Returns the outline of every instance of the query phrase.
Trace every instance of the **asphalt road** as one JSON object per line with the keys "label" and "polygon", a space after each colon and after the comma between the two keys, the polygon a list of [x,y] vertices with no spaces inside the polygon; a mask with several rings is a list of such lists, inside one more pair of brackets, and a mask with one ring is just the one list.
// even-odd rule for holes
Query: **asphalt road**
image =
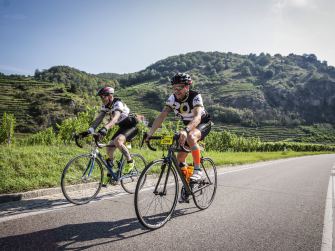
{"label": "asphalt road", "polygon": [[26,214],[18,214],[14,217],[3,218],[0,222],[0,250],[185,250],[321,250],[324,228],[324,220],[328,185],[335,162],[335,154],[330,155],[310,156],[221,169],[218,178],[218,190],[214,201],[210,208],[200,211],[192,204],[178,204],[174,216],[163,228],[153,231],[146,230],[138,222],[135,214],[132,195],[118,194],[81,206],[64,205],[60,207],[52,207],[47,210]]}

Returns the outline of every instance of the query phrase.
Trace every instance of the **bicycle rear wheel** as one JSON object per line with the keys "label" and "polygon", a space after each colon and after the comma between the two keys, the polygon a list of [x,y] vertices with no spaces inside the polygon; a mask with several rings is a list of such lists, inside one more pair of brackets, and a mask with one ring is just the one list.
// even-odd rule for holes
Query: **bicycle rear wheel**
{"label": "bicycle rear wheel", "polygon": [[61,185],[62,191],[66,199],[70,202],[78,205],[87,203],[96,197],[99,192],[101,188],[103,175],[103,169],[101,164],[98,159],[92,158],[90,154],[84,154],[76,157],[69,161],[63,171],[61,179]]}
{"label": "bicycle rear wheel", "polygon": [[202,180],[196,183],[192,183],[193,198],[195,205],[200,209],[205,209],[209,207],[213,201],[213,200],[215,196],[217,185],[217,172],[216,167],[212,159],[208,158],[202,158],[201,160],[201,164],[203,171],[203,176],[204,176]]}
{"label": "bicycle rear wheel", "polygon": [[178,195],[178,180],[176,172],[174,168],[168,168],[168,164],[166,164],[164,160],[157,160],[150,163],[143,171],[138,181],[136,188],[134,201],[136,214],[142,225],[150,229],[156,229],[162,227],[171,217],[176,206]]}
{"label": "bicycle rear wheel", "polygon": [[[121,178],[121,185],[125,191],[131,194],[135,193],[136,185],[140,175],[146,166],[146,162],[144,158],[144,157],[139,154],[131,154],[131,156],[134,162],[134,169],[128,174],[123,175]],[[145,182],[146,174],[143,181],[144,182]]]}

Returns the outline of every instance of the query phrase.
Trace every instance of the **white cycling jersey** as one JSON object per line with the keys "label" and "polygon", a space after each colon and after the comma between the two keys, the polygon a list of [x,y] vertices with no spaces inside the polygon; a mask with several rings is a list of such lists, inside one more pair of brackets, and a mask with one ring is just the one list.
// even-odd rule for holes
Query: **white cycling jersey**
{"label": "white cycling jersey", "polygon": [[106,105],[102,105],[101,108],[101,112],[105,112],[106,114],[113,115],[113,114],[115,111],[119,111],[121,114],[116,124],[118,124],[128,117],[130,112],[130,110],[125,103],[123,103],[120,99],[116,98],[115,98],[112,103]]}
{"label": "white cycling jersey", "polygon": [[176,96],[173,94],[169,97],[166,103],[166,106],[170,107],[174,112],[176,116],[180,117],[183,121],[185,123],[192,121],[194,117],[193,110],[196,107],[201,107],[201,123],[206,122],[204,121],[209,120],[209,116],[207,112],[204,108],[203,101],[201,95],[195,91],[191,90],[190,89],[188,97],[184,100],[181,101],[177,100]]}

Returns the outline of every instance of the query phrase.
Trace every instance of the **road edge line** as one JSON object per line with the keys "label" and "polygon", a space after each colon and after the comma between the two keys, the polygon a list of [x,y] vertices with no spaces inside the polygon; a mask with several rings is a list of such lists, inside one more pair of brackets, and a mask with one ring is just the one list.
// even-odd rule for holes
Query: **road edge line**
{"label": "road edge line", "polygon": [[322,238],[321,251],[328,251],[328,250],[332,251],[333,243],[333,208],[334,202],[333,204],[334,198],[334,190],[335,182],[334,184],[335,168],[335,163],[332,168],[329,180],[327,194],[326,199],[326,203],[324,217],[323,231]]}

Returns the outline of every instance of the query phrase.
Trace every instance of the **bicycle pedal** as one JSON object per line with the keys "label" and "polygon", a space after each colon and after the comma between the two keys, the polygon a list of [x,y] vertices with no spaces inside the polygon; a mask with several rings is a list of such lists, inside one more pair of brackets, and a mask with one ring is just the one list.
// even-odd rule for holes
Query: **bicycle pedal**
{"label": "bicycle pedal", "polygon": [[190,203],[190,199],[189,198],[187,199],[180,198],[178,202],[181,203]]}
{"label": "bicycle pedal", "polygon": [[111,185],[115,186],[120,184],[120,181],[111,181],[111,183],[110,181]]}
{"label": "bicycle pedal", "polygon": [[205,179],[203,177],[202,179],[194,180],[191,179],[190,181],[190,185],[198,184],[202,183]]}

